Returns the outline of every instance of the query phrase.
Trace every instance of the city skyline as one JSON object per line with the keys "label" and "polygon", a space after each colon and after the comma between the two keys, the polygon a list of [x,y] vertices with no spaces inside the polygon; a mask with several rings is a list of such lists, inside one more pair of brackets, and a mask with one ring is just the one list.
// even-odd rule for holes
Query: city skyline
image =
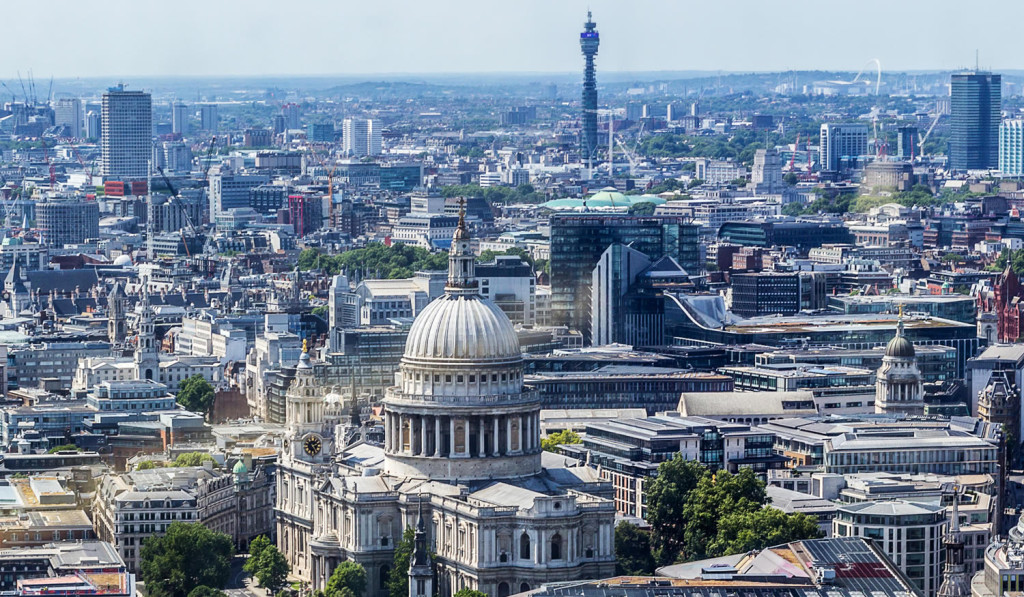
{"label": "city skyline", "polygon": [[[499,72],[518,73],[561,73],[578,71],[581,60],[573,35],[591,8],[606,41],[598,62],[599,72],[715,71],[762,72],[797,70],[858,70],[876,57],[886,71],[951,70],[974,66],[976,50],[982,67],[1008,71],[1024,65],[1013,61],[1013,24],[1024,16],[1024,6],[998,2],[982,2],[1001,16],[990,20],[991,10],[981,9],[958,14],[958,27],[969,34],[952,37],[941,34],[945,16],[960,5],[949,0],[932,3],[924,13],[916,6],[871,0],[861,3],[856,11],[798,1],[783,12],[774,7],[735,1],[700,6],[643,1],[626,5],[609,1],[550,3],[533,0],[518,4],[516,12],[459,0],[419,5],[393,1],[342,7],[316,0],[293,3],[289,12],[270,2],[200,4],[194,0],[181,1],[173,13],[122,0],[102,2],[58,2],[49,17],[54,31],[125,31],[126,35],[101,40],[77,35],[55,36],[42,45],[30,28],[13,28],[8,33],[8,50],[0,78],[10,81],[32,69],[36,78],[165,76],[378,75]],[[839,21],[852,42],[828,45],[814,44],[822,26]],[[32,18],[31,9],[12,5],[4,13],[13,23]],[[125,44],[135,45],[143,38],[146,51],[125,52]]]}

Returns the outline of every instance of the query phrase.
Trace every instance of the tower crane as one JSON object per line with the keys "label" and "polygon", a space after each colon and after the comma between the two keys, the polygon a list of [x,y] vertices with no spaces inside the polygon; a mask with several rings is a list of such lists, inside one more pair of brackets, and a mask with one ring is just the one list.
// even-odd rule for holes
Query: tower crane
{"label": "tower crane", "polygon": [[328,225],[333,229],[336,225],[334,214],[333,187],[333,177],[337,167],[337,161],[333,162],[329,168],[324,159],[317,154],[312,144],[310,146],[310,153],[327,172],[328,182],[328,196],[329,204]]}
{"label": "tower crane", "polygon": [[928,128],[925,134],[921,137],[919,141],[918,146],[920,150],[920,157],[923,161],[924,155],[924,146],[926,141],[943,115],[941,112],[938,112]]}
{"label": "tower crane", "polygon": [[[158,166],[157,170],[170,191],[173,199],[177,200],[178,207],[180,209],[191,234],[194,238],[198,236],[197,231],[187,210],[184,205],[178,192],[166,175],[162,167]],[[184,234],[184,229],[182,229],[181,234],[187,257],[191,258],[191,255],[188,242]]]}

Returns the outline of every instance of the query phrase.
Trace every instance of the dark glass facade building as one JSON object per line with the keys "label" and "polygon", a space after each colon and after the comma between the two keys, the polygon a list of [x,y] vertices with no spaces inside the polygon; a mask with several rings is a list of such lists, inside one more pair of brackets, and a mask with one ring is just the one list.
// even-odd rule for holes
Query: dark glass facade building
{"label": "dark glass facade building", "polygon": [[604,251],[613,243],[621,243],[654,259],[667,255],[672,257],[690,274],[700,273],[700,224],[685,223],[682,218],[619,215],[613,214],[567,214],[551,216],[551,302],[552,324],[565,325],[582,332],[585,345],[591,343],[591,287],[593,271]]}
{"label": "dark glass facade building", "polygon": [[962,172],[974,169],[993,169],[998,167],[998,155],[999,127],[1001,116],[1001,75],[983,72],[965,72],[951,75],[951,132],[949,152],[949,165],[952,170]]}

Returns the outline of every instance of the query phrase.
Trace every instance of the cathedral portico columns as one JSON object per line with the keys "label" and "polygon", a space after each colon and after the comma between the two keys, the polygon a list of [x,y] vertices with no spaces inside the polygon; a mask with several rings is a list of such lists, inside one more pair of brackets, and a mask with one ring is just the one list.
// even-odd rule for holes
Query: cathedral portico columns
{"label": "cathedral portico columns", "polygon": [[483,416],[479,417],[477,422],[478,426],[478,454],[481,458],[486,456],[486,444],[485,440],[486,436],[486,424],[487,418]]}
{"label": "cathedral portico columns", "polygon": [[441,457],[441,425],[442,419],[438,416],[434,418],[434,457]]}
{"label": "cathedral portico columns", "polygon": [[492,417],[493,433],[493,456],[500,456],[500,417],[495,416]]}

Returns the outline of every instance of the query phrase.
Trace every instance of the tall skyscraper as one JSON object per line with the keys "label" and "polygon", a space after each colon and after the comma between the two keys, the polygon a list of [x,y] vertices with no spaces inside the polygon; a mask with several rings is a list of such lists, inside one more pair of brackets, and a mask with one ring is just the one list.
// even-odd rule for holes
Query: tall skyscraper
{"label": "tall skyscraper", "polygon": [[189,135],[189,110],[187,104],[180,102],[174,102],[172,105],[172,132],[184,136]]}
{"label": "tall skyscraper", "polygon": [[999,133],[999,171],[1005,175],[1018,176],[1024,175],[1024,120],[1018,119],[1014,119],[1001,122]]}
{"label": "tall skyscraper", "polygon": [[588,19],[584,26],[584,31],[580,33],[580,41],[581,49],[585,59],[585,65],[582,98],[582,114],[581,159],[584,163],[593,158],[598,146],[597,121],[597,96],[595,66],[594,60],[598,50],[600,40],[596,25],[592,20],[590,11],[588,11]]}
{"label": "tall skyscraper", "polygon": [[998,167],[999,141],[999,128],[1001,113],[1001,76],[987,72],[972,71],[951,75],[951,92],[950,101],[951,131],[949,155],[949,166],[952,170],[962,172],[974,169],[989,169]]}
{"label": "tall skyscraper", "polygon": [[105,176],[132,178],[145,178],[148,173],[148,162],[152,156],[152,115],[151,94],[140,91],[125,91],[123,84],[109,89],[102,97],[101,153],[102,151],[101,174]]}
{"label": "tall skyscraper", "polygon": [[781,160],[777,151],[773,148],[771,149],[759,149],[755,151],[752,172],[752,181],[756,186],[759,192],[773,193],[782,189],[782,169]]}
{"label": "tall skyscraper", "polygon": [[56,101],[54,108],[54,124],[57,126],[67,126],[70,130],[70,135],[75,138],[81,138],[84,133],[84,118],[81,100],[76,98],[63,98]]}
{"label": "tall skyscraper", "polygon": [[204,104],[200,106],[201,124],[202,129],[208,131],[213,132],[217,131],[219,122],[218,107],[216,104]]}
{"label": "tall skyscraper", "polygon": [[382,150],[381,122],[377,120],[353,118],[345,118],[343,122],[343,151],[347,154],[354,157],[379,155]]}

